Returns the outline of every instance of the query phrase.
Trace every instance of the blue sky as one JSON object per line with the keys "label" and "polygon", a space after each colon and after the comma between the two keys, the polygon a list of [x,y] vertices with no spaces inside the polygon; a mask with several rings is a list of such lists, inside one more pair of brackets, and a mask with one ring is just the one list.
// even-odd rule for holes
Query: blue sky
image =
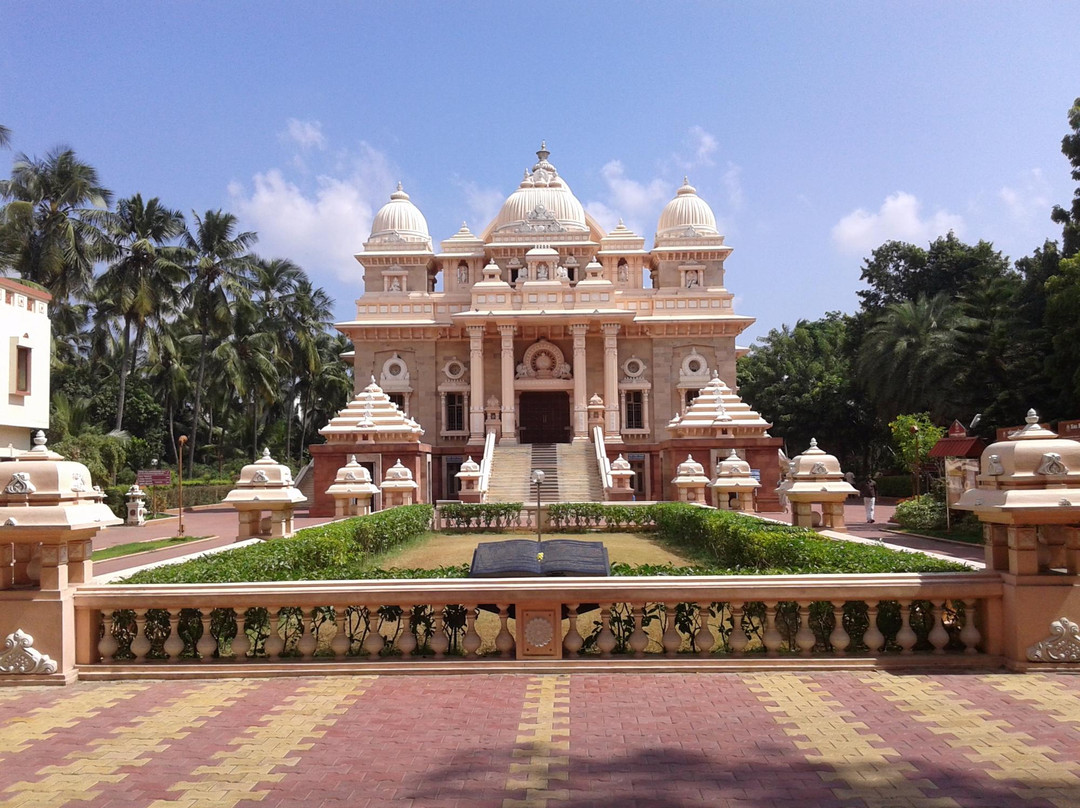
{"label": "blue sky", "polygon": [[731,247],[726,280],[739,312],[759,320],[739,341],[745,343],[782,324],[856,307],[861,259],[889,237],[924,244],[951,228],[968,242],[984,238],[1015,259],[1061,231],[1048,220],[1051,205],[1068,203],[1074,187],[1060,149],[1068,109],[1080,92],[1080,7],[1073,3],[385,3],[96,3],[0,4],[0,122],[14,131],[13,151],[37,155],[62,142],[76,149],[118,196],[139,192],[186,211],[224,207],[260,233],[259,253],[294,258],[335,298],[337,319],[350,319],[362,282],[354,259],[369,231],[371,217],[400,180],[426,216],[435,242],[452,236],[464,219],[478,233],[519,180],[544,138],[553,162],[588,209],[610,227],[621,217],[651,242],[657,217],[685,173],[712,207]]}

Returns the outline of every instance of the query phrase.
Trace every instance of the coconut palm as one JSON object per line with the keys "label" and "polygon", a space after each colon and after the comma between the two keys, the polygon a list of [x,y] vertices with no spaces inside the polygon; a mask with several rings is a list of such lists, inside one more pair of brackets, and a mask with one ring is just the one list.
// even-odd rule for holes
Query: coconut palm
{"label": "coconut palm", "polygon": [[190,312],[195,330],[193,337],[199,343],[199,352],[188,462],[189,470],[193,467],[206,378],[207,360],[210,352],[220,344],[232,320],[231,301],[248,293],[243,281],[250,276],[252,263],[248,251],[258,238],[254,232],[238,232],[238,222],[234,214],[209,210],[201,217],[194,213],[194,228],[186,231],[182,239],[188,255],[191,278],[183,294],[183,299],[190,304]]}
{"label": "coconut palm", "polygon": [[903,412],[929,411],[939,418],[949,415],[952,380],[961,374],[956,348],[959,329],[967,321],[947,294],[890,304],[865,334],[857,360],[859,375],[881,414],[890,417]]}
{"label": "coconut palm", "polygon": [[99,279],[95,291],[99,313],[121,319],[121,359],[119,363],[116,429],[123,428],[127,376],[136,369],[136,358],[145,338],[147,324],[172,312],[188,277],[181,249],[167,244],[185,232],[182,213],[166,208],[157,197],[144,202],[140,193],[120,201],[108,224],[108,233],[112,243],[115,259]]}

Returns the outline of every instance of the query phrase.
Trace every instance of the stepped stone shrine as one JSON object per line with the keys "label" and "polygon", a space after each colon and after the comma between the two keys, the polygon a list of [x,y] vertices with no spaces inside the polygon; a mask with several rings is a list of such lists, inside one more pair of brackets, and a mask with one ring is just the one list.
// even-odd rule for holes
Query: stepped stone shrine
{"label": "stepped stone shrine", "polygon": [[[478,484],[486,501],[534,499],[528,483],[529,468],[556,469],[541,493],[546,501],[603,500],[615,487],[594,447],[610,462],[629,463],[633,500],[670,500],[679,497],[673,480],[688,454],[711,471],[735,449],[759,482],[757,509],[778,512],[779,440],[768,436],[769,424],[738,397],[735,372],[738,336],[755,321],[734,311],[734,296],[725,284],[725,264],[730,252],[710,207],[685,179],[659,217],[651,250],[645,249],[645,238],[621,223],[608,233],[587,213],[541,145],[535,162],[493,220],[476,234],[466,225],[435,248],[424,215],[400,185],[375,216],[364,250],[355,256],[363,268],[364,291],[357,301],[356,319],[336,325],[352,342],[356,398],[321,431],[328,443],[313,446],[315,490],[312,514],[333,515],[335,501],[326,491],[352,454],[376,481],[400,458],[417,483],[417,502],[459,498],[461,469],[468,457],[490,461]],[[470,466],[465,479],[477,480]]]}

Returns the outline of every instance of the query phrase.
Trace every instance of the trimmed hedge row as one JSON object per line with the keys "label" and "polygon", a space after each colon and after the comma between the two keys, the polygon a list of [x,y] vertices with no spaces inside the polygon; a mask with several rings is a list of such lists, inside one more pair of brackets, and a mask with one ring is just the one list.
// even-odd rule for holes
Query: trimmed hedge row
{"label": "trimmed hedge row", "polygon": [[[217,481],[209,483],[198,481],[189,482],[185,481],[183,487],[185,509],[202,505],[219,504],[233,488],[235,484],[227,481]],[[125,485],[105,486],[105,502],[118,518],[125,518],[127,514],[126,494],[130,486]],[[176,484],[169,486],[156,486],[153,491],[154,503],[159,511],[164,511],[178,506]],[[151,490],[147,487],[144,491],[146,496],[145,506],[149,512],[151,505]]]}
{"label": "trimmed hedge row", "polygon": [[583,503],[551,503],[548,512],[551,525],[553,529],[605,529],[613,531],[629,529],[651,529],[655,527],[654,505],[634,506],[585,502]]}
{"label": "trimmed hedge row", "polygon": [[136,573],[123,583],[222,583],[235,582],[362,579],[370,576],[369,566],[373,555],[392,549],[427,531],[431,523],[432,509],[430,505],[411,505],[301,530],[291,539],[269,541],[206,557]]}
{"label": "trimmed hedge row", "polygon": [[917,553],[900,552],[884,548],[828,539],[808,529],[768,522],[747,515],[721,510],[711,510],[680,503],[661,503],[653,506],[658,537],[697,560],[713,574],[895,573],[968,571],[967,566]]}
{"label": "trimmed hedge row", "polygon": [[516,525],[523,506],[521,502],[505,503],[471,503],[450,502],[439,505],[439,516],[451,529],[475,530],[502,529]]}

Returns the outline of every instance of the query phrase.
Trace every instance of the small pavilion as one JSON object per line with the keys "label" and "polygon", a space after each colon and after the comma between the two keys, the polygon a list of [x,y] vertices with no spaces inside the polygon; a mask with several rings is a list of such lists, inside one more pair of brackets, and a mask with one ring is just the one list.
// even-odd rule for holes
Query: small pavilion
{"label": "small pavilion", "polygon": [[249,538],[285,538],[294,534],[294,510],[297,504],[305,501],[303,494],[294,487],[290,468],[272,459],[268,449],[264,449],[262,457],[254,463],[242,468],[236,487],[222,500],[236,509],[239,521],[238,540],[245,540]]}
{"label": "small pavilion", "polygon": [[[844,517],[844,502],[849,495],[857,493],[856,489],[846,481],[837,458],[819,448],[816,439],[812,438],[808,450],[791,460],[788,479],[781,485],[792,505],[792,525],[810,528],[820,527],[846,533],[846,525]],[[821,506],[820,525],[815,524],[814,504]]]}

